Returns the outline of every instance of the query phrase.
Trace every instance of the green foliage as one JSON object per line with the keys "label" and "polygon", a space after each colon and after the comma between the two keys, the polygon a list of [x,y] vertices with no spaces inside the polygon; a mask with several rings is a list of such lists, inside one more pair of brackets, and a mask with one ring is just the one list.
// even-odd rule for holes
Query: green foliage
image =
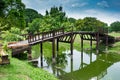
{"label": "green foliage", "polygon": [[5,1],[4,0],[0,0],[0,17],[4,17],[5,15],[5,11],[4,11],[6,7]]}
{"label": "green foliage", "polygon": [[6,7],[2,10],[5,12],[4,15],[5,21],[7,25],[8,23],[8,27],[12,27],[15,26],[22,29],[26,26],[25,25],[24,13],[25,5],[20,1],[22,0],[4,0],[5,6]]}
{"label": "green foliage", "polygon": [[41,32],[49,31],[58,29],[71,25],[71,24],[65,15],[65,12],[62,11],[62,7],[57,8],[59,7],[52,7],[49,13],[46,9],[46,15],[42,18],[38,18],[33,20],[31,24],[30,22],[29,25],[28,32],[33,33],[40,31]]}
{"label": "green foliage", "polygon": [[0,18],[0,31],[7,30],[11,27],[8,26],[8,24],[4,18]]}
{"label": "green foliage", "polygon": [[27,24],[26,25],[27,27],[29,22],[30,23],[36,18],[40,18],[44,17],[35,10],[27,8],[26,10],[25,8],[25,19]]}
{"label": "green foliage", "polygon": [[19,10],[23,10],[25,7],[25,6],[22,2],[21,0],[5,0],[7,6],[7,10],[8,12],[13,9],[17,9],[19,12]]}
{"label": "green foliage", "polygon": [[82,19],[77,20],[75,24],[77,30],[80,31],[78,30],[85,31],[99,31],[99,29],[101,29],[107,26],[107,24],[105,24],[105,23],[100,21],[93,17],[85,17],[82,21]]}
{"label": "green foliage", "polygon": [[23,36],[20,36],[22,32],[21,32],[19,28],[12,27],[9,31],[7,30],[8,31],[3,31],[3,34],[1,36],[3,40],[8,42],[13,41],[18,41],[24,39]]}
{"label": "green foliage", "polygon": [[71,23],[75,23],[76,21],[76,19],[72,18],[68,18],[69,22]]}
{"label": "green foliage", "polygon": [[63,8],[61,6],[59,7],[55,7],[55,6],[51,8],[50,11],[47,11],[46,9],[46,14],[41,21],[40,30],[38,31],[47,31],[59,29],[64,27],[65,28],[71,26],[71,24],[69,20],[66,16],[66,14],[67,13],[63,12]]}
{"label": "green foliage", "polygon": [[29,26],[27,30],[28,32],[34,34],[32,33],[39,32],[40,24],[41,24],[41,20],[39,18],[35,18],[37,19],[34,19],[32,23],[29,23]]}
{"label": "green foliage", "polygon": [[113,32],[111,31],[119,32],[120,30],[120,22],[118,21],[114,22],[110,25],[110,31]]}
{"label": "green foliage", "polygon": [[24,12],[20,10],[20,11],[15,10],[17,9],[13,9],[11,10],[10,10],[8,15],[7,18],[7,22],[10,24],[8,25],[12,27],[15,26],[19,28],[22,29],[26,28],[25,27],[25,21],[24,16]]}

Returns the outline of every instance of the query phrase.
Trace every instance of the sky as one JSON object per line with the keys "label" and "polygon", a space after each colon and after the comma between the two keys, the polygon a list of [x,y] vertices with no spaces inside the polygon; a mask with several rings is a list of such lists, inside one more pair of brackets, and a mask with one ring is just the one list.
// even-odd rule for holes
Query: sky
{"label": "sky", "polygon": [[76,19],[83,19],[85,17],[95,17],[99,20],[104,21],[102,22],[108,23],[109,26],[112,22],[119,21],[120,21],[120,0],[22,0],[22,1],[26,6],[26,8],[31,8],[35,10],[36,10],[43,15],[45,15],[45,11],[47,10],[51,10],[49,9],[54,6],[60,7],[58,6],[62,6],[64,11],[66,12],[66,16],[68,17],[72,17]]}

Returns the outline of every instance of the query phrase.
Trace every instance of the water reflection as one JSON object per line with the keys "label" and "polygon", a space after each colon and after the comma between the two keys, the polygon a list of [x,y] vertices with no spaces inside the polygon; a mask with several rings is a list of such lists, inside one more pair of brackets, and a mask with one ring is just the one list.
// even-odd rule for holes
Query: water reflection
{"label": "water reflection", "polygon": [[[116,79],[120,80],[119,79],[119,75],[117,79],[116,78],[117,77],[113,78],[115,77],[111,75],[109,76],[108,77],[110,70],[109,72],[109,68],[111,71],[111,69],[114,65],[114,63],[118,62],[119,66],[120,64],[120,55],[111,53],[107,54],[103,53],[101,54],[97,54],[97,55],[93,53],[92,52],[91,50],[89,54],[88,52],[87,54],[83,52],[80,52],[76,50],[73,50],[74,54],[72,56],[68,54],[71,52],[67,51],[63,52],[63,54],[59,55],[58,56],[57,54],[56,63],[52,63],[52,59],[50,58],[44,58],[43,63],[43,69],[44,69],[55,75],[61,80],[100,80],[100,79],[104,80],[108,79],[112,76],[113,77],[110,79],[114,80],[118,80]],[[40,63],[41,63],[39,59],[39,61],[38,66],[41,67]],[[112,70],[114,70],[113,68]],[[120,75],[120,72],[119,73]]]}

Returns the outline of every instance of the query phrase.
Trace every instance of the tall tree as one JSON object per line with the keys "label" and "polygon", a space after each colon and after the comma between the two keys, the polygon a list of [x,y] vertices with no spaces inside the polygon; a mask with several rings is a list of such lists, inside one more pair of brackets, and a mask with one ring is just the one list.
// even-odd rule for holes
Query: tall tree
{"label": "tall tree", "polygon": [[24,12],[25,6],[22,2],[21,0],[6,0],[7,8],[7,16],[6,17],[9,24],[9,26],[14,26],[22,29],[26,26],[25,25]]}
{"label": "tall tree", "polygon": [[[27,8],[26,10],[25,8],[25,19],[27,24],[30,23],[36,18],[42,18],[43,16],[36,11],[37,10]],[[27,26],[29,25],[25,25]]]}
{"label": "tall tree", "polygon": [[119,32],[120,30],[120,22],[118,21],[111,23],[110,27],[110,31],[112,31]]}
{"label": "tall tree", "polygon": [[76,23],[76,28],[77,30],[88,31],[96,31],[103,30],[103,27],[104,29],[107,25],[107,24],[101,21],[100,21],[93,17],[85,17],[82,21],[82,19],[77,20]]}
{"label": "tall tree", "polygon": [[29,26],[27,29],[28,33],[34,34],[35,32],[39,32],[40,27],[41,23],[41,19],[39,18],[37,18],[33,20],[31,24],[30,22],[28,26]]}
{"label": "tall tree", "polygon": [[4,0],[0,0],[0,17],[4,17],[5,15],[5,11],[6,5]]}
{"label": "tall tree", "polygon": [[50,25],[51,29],[57,29],[65,26],[64,22],[65,23],[69,21],[68,20],[66,16],[66,14],[67,13],[63,12],[63,10],[62,6],[58,7],[55,7],[55,6],[51,8],[50,11],[46,11],[46,15],[47,14],[44,18],[47,18],[45,19],[47,23],[45,23],[51,25],[51,27]]}

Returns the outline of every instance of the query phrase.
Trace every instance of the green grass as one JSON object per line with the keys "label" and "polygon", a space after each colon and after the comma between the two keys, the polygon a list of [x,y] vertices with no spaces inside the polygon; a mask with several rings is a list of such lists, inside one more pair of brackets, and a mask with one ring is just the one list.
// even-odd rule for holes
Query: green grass
{"label": "green grass", "polygon": [[[109,52],[116,53],[120,54],[119,49],[120,51],[120,42],[118,42],[114,43],[110,48],[109,46]],[[113,33],[109,33],[109,35],[116,37],[120,37],[120,33],[111,32]]]}
{"label": "green grass", "polygon": [[112,32],[108,34],[115,37],[120,37],[120,33]]}
{"label": "green grass", "polygon": [[29,64],[27,63],[29,62],[21,61],[19,60],[14,58],[10,58],[10,61],[11,63],[7,65],[4,65],[0,66],[0,80],[57,80],[57,78],[56,78],[51,74],[46,71],[42,70],[41,68],[37,68],[33,67]]}
{"label": "green grass", "polygon": [[113,47],[109,47],[109,52],[119,53],[120,55],[120,50],[119,52],[120,48],[120,42],[116,42],[116,43],[111,46]]}

